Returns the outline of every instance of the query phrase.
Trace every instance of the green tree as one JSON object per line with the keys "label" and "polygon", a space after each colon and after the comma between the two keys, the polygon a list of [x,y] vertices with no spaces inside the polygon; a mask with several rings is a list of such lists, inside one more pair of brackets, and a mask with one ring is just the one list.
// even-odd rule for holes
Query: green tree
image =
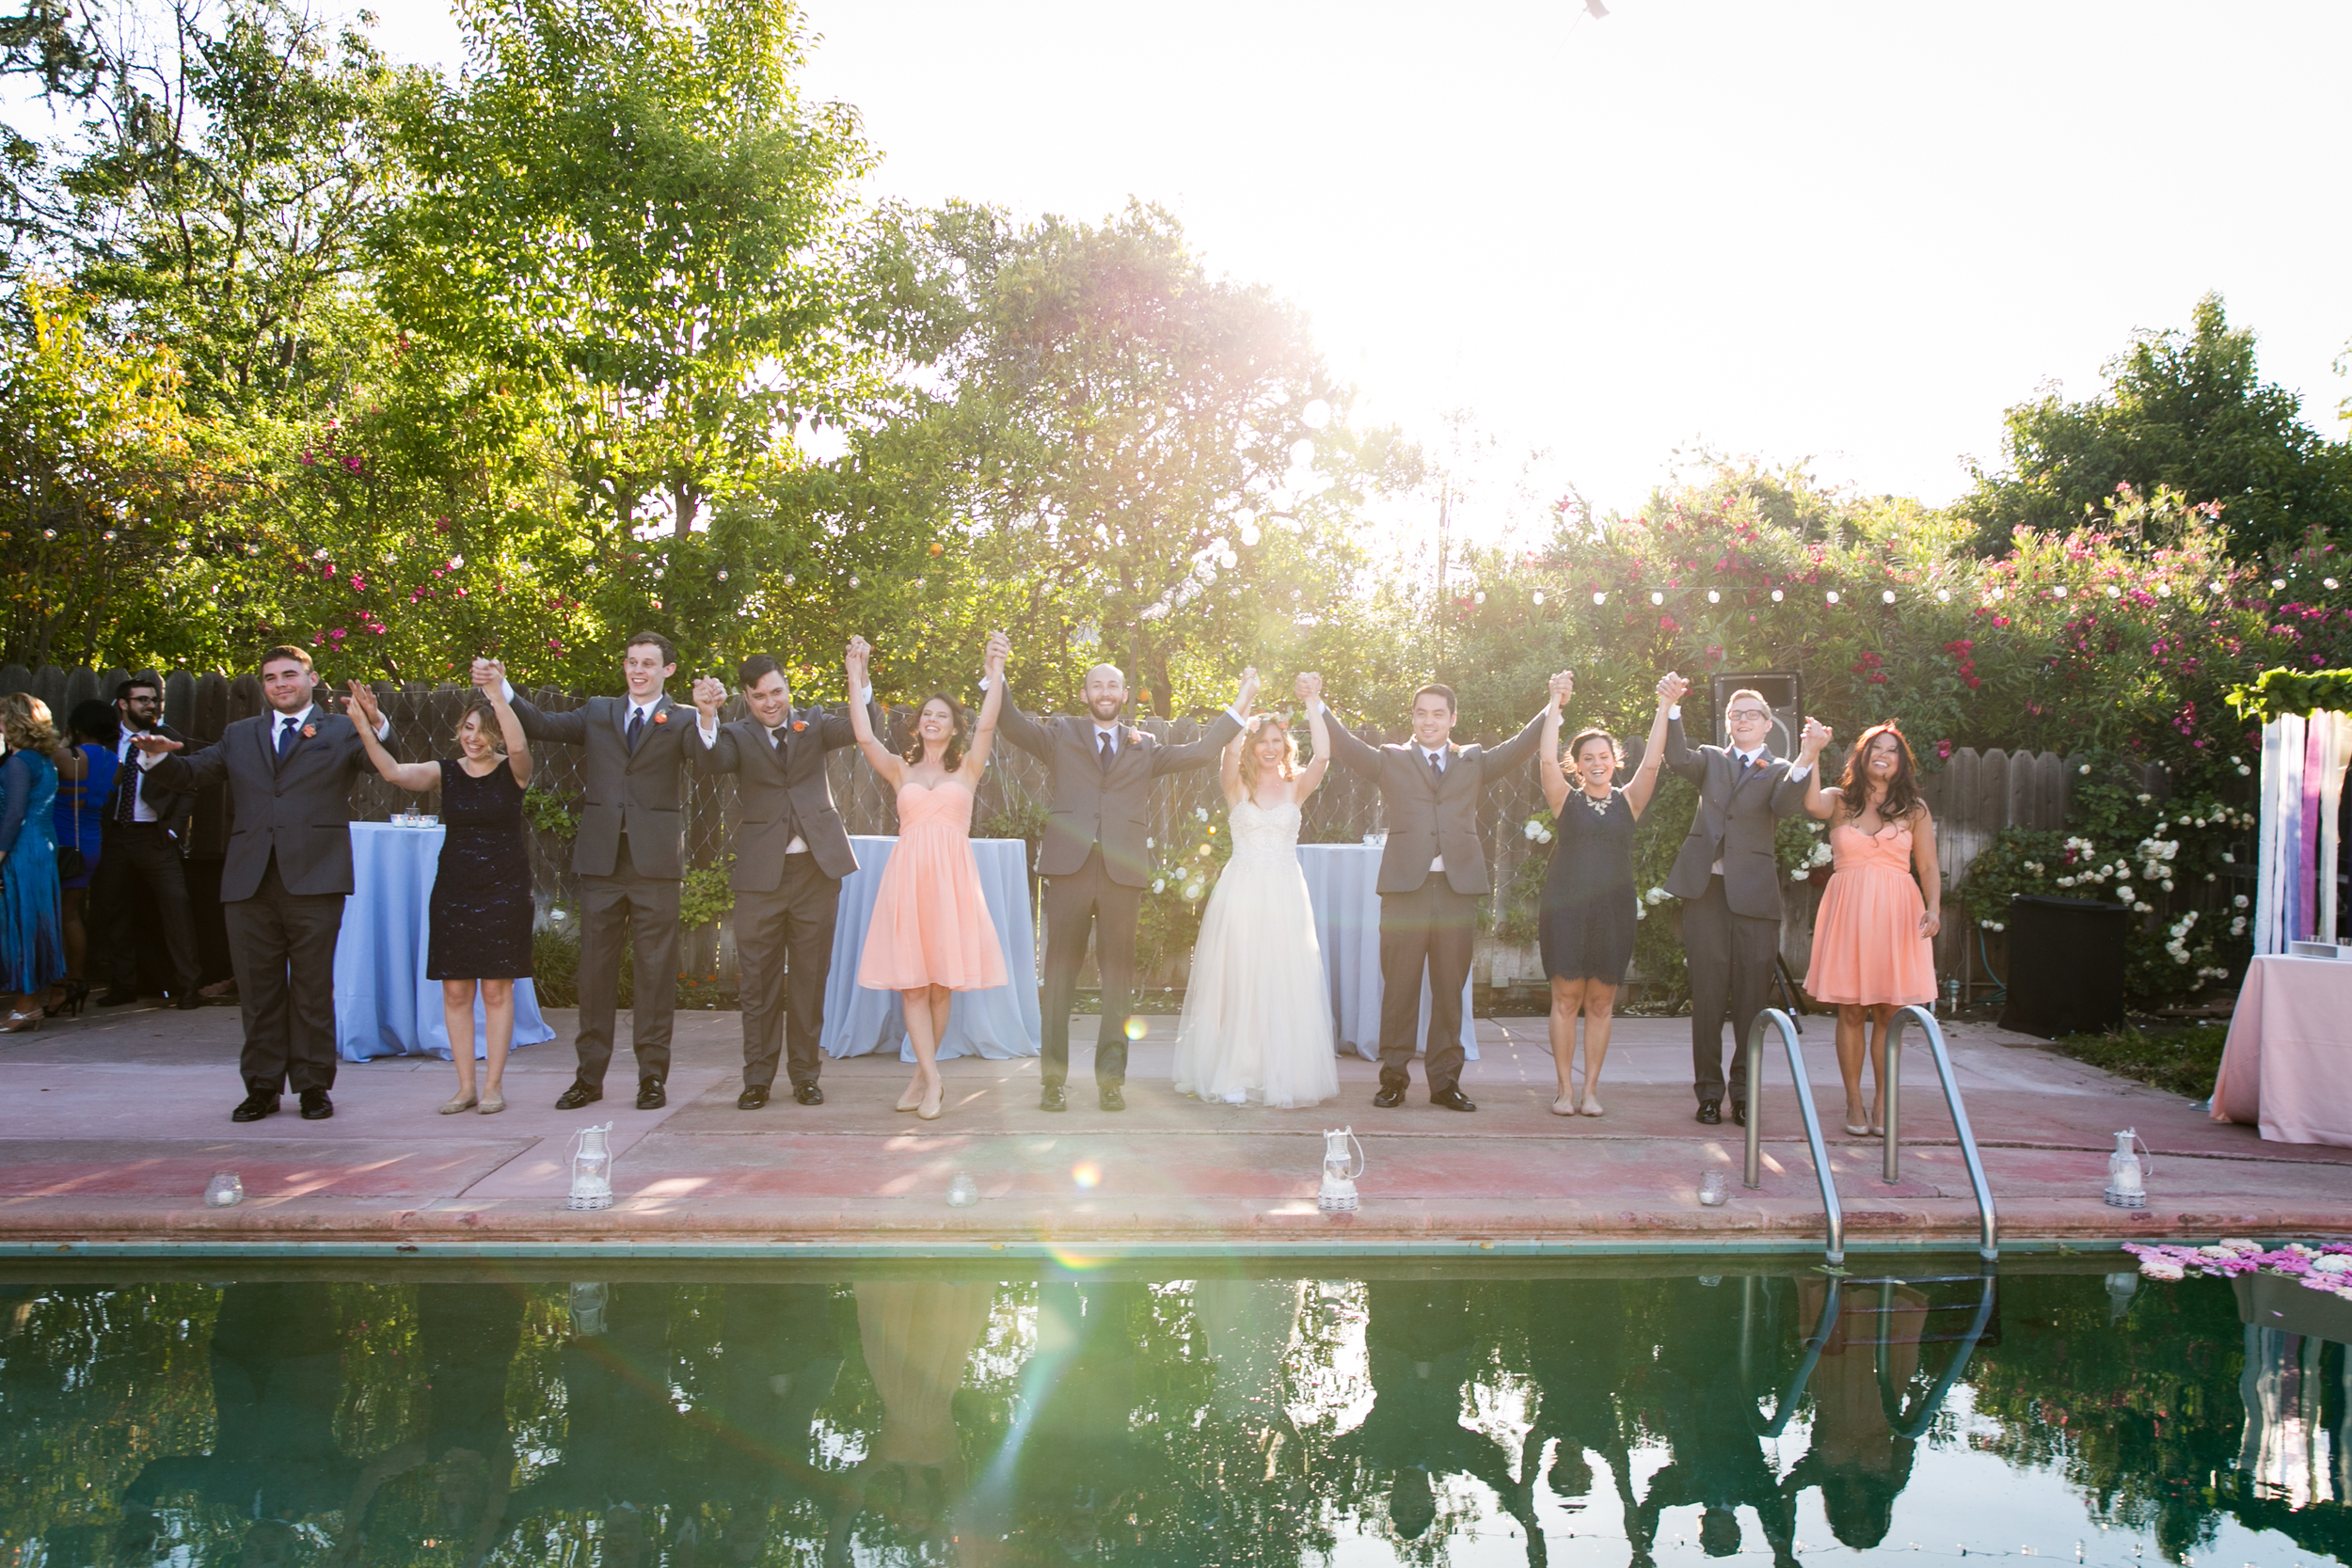
{"label": "green tree", "polygon": [[2007,411],[2004,470],[1976,470],[1976,490],[1956,509],[1977,524],[1977,548],[1987,555],[2005,552],[2016,529],[2063,530],[2084,521],[2106,522],[2123,486],[2143,494],[2169,485],[2196,503],[2216,503],[2234,554],[2244,560],[2352,529],[2352,446],[2327,439],[2303,422],[2298,395],[2259,378],[2253,332],[2229,326],[2220,296],[2208,293],[2195,308],[2191,330],[2138,334],[2132,347],[2106,366],[2108,387],[2101,396],[2073,404],[2052,393]]}

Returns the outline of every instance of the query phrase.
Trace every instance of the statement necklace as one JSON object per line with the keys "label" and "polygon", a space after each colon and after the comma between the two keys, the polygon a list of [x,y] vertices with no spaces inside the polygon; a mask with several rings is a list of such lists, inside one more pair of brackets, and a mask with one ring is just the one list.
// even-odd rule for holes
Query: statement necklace
{"label": "statement necklace", "polygon": [[1578,796],[1597,816],[1606,816],[1610,809],[1613,797],[1613,789],[1611,795],[1596,799],[1580,784],[1576,792]]}

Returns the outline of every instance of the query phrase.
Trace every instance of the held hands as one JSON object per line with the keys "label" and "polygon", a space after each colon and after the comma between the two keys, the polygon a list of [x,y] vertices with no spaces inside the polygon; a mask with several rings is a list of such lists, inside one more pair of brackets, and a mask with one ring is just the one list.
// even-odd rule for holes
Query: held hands
{"label": "held hands", "polygon": [[1236,708],[1245,715],[1252,712],[1252,705],[1260,687],[1260,676],[1254,666],[1246,667],[1241,675]]}
{"label": "held hands", "polygon": [[507,678],[502,661],[477,657],[471,661],[470,673],[472,684],[486,690],[498,691]]}
{"label": "held hands", "polygon": [[1549,679],[1547,712],[1557,712],[1573,694],[1573,672],[1564,671],[1555,673]]}
{"label": "held hands", "polygon": [[1659,679],[1656,689],[1661,705],[1670,707],[1679,705],[1691,689],[1691,682],[1675,672],[1669,672]]}
{"label": "held hands", "polygon": [[691,700],[705,720],[715,721],[727,697],[727,689],[723,681],[707,674],[696,678],[691,687]]}
{"label": "held hands", "polygon": [[1801,735],[1800,761],[1808,765],[1820,756],[1833,739],[1833,733],[1830,727],[1808,716]]}
{"label": "held hands", "polygon": [[1311,711],[1322,705],[1323,680],[1318,673],[1301,672],[1295,678],[1294,688],[1296,700]]}
{"label": "held hands", "polygon": [[852,635],[845,648],[845,666],[850,677],[851,695],[853,700],[856,693],[866,682],[871,652],[871,647],[863,637]]}
{"label": "held hands", "polygon": [[367,734],[373,735],[381,724],[381,717],[373,692],[356,679],[348,683],[347,712],[358,716],[362,721],[359,727]]}
{"label": "held hands", "polygon": [[1009,641],[1006,634],[999,629],[990,634],[984,652],[984,672],[992,685],[1001,682],[1009,654]]}

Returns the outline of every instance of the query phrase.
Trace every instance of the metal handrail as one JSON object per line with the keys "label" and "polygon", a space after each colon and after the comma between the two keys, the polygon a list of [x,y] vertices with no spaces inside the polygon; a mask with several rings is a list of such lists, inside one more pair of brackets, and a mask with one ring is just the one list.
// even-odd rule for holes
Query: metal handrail
{"label": "metal handrail", "polygon": [[1747,1396],[1751,1428],[1756,1435],[1769,1439],[1779,1437],[1798,1407],[1805,1388],[1827,1342],[1835,1331],[1840,1307],[1840,1279],[1835,1275],[1829,1275],[1823,1307],[1813,1334],[1804,1342],[1804,1355],[1789,1384],[1775,1402],[1774,1414],[1769,1420],[1756,1409],[1748,1373],[1752,1340],[1752,1304],[1743,1295],[1740,1354],[1741,1389]]}
{"label": "metal handrail", "polygon": [[1980,1258],[1988,1262],[1997,1259],[1995,1211],[1986,1177],[1956,1082],[1940,1025],[1930,1011],[1915,1004],[1899,1008],[1885,1027],[1885,1122],[1883,1180],[1890,1185],[1899,1180],[1900,1146],[1899,1132],[1900,1054],[1906,1022],[1915,1020],[1923,1028],[1937,1070],[1961,1151],[1980,1212]]}
{"label": "metal handrail", "polygon": [[1780,1009],[1767,1008],[1758,1013],[1745,1044],[1744,1086],[1746,1117],[1744,1184],[1752,1190],[1760,1186],[1760,1132],[1759,1101],[1763,1035],[1768,1022],[1779,1031],[1792,1074],[1802,1117],[1824,1204],[1827,1225],[1826,1259],[1831,1266],[1843,1265],[1843,1218],[1793,1020]]}
{"label": "metal handrail", "polygon": [[1963,1370],[1988,1325],[1995,1299],[1995,1279],[1989,1269],[1980,1277],[1980,1294],[1973,1322],[1947,1366],[1921,1403],[1916,1415],[1906,1419],[1899,1398],[1892,1387],[1888,1356],[1892,1291],[1900,1281],[1882,1280],[1874,1369],[1880,1387],[1883,1411],[1897,1435],[1914,1442],[1926,1435],[1950,1389]]}

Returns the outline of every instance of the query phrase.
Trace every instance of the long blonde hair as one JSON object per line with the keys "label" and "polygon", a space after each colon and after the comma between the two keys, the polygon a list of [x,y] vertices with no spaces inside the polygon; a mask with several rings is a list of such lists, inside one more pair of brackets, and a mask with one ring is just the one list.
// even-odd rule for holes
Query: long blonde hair
{"label": "long blonde hair", "polygon": [[1295,742],[1283,717],[1273,713],[1261,713],[1250,719],[1240,737],[1241,751],[1239,769],[1246,795],[1254,799],[1261,765],[1257,752],[1257,743],[1267,729],[1279,726],[1285,745],[1284,756],[1279,767],[1279,776],[1285,781],[1295,779],[1297,771],[1297,750]]}
{"label": "long blonde hair", "polygon": [[63,744],[55,727],[50,710],[44,702],[29,694],[19,692],[0,696],[0,737],[4,737],[8,750],[36,752],[56,760],[63,750]]}

